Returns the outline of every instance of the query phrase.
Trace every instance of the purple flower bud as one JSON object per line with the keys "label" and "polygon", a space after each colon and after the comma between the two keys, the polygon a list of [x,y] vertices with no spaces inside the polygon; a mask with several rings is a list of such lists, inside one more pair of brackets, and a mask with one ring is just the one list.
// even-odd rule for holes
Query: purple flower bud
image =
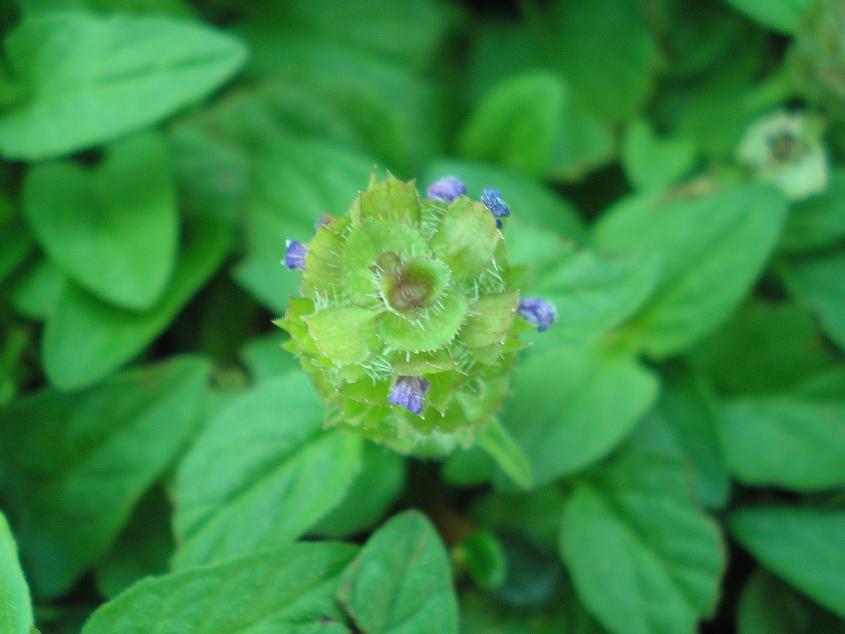
{"label": "purple flower bud", "polygon": [[307,249],[301,242],[294,240],[288,240],[286,243],[286,251],[284,261],[285,266],[290,270],[298,269],[303,270],[305,269],[305,258],[307,254]]}
{"label": "purple flower bud", "polygon": [[400,376],[396,381],[391,389],[388,400],[391,404],[401,406],[415,414],[420,414],[422,411],[424,398],[430,387],[429,381],[422,377],[408,376]]}
{"label": "purple flower bud", "polygon": [[462,195],[466,194],[467,190],[463,182],[456,178],[449,176],[440,179],[431,184],[427,190],[427,197],[430,199],[445,202],[450,202]]}
{"label": "purple flower bud", "polygon": [[556,310],[553,304],[542,298],[525,298],[520,300],[517,309],[520,316],[536,326],[540,333],[546,330],[556,321]]}
{"label": "purple flower bud", "polygon": [[327,213],[323,213],[315,222],[314,229],[318,230],[322,227],[331,225],[333,218],[331,214]]}
{"label": "purple flower bud", "polygon": [[502,223],[501,218],[510,216],[510,211],[509,207],[505,202],[501,193],[497,190],[488,188],[483,190],[480,198],[480,202],[489,209],[495,218],[498,228],[502,228]]}

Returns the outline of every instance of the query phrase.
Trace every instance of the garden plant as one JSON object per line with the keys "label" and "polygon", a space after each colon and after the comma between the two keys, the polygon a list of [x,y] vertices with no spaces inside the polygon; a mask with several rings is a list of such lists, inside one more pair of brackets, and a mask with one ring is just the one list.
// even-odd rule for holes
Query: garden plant
{"label": "garden plant", "polygon": [[675,633],[832,634],[845,632],[845,0],[1,0],[0,22],[0,634],[410,634]]}

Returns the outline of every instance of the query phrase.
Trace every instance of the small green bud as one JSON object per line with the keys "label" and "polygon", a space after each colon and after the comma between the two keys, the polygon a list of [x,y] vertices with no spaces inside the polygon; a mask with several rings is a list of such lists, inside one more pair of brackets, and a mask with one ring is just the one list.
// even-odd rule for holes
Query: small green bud
{"label": "small green bud", "polygon": [[476,530],[452,549],[452,559],[458,570],[466,570],[479,588],[489,591],[494,590],[502,586],[506,580],[508,571],[508,561],[504,550],[498,538],[492,533],[486,530]]}
{"label": "small green bud", "polygon": [[328,424],[343,426],[406,453],[437,456],[474,442],[476,431],[489,421],[504,400],[517,352],[524,347],[517,335],[535,323],[519,312],[519,293],[513,287],[502,234],[489,207],[469,198],[450,180],[449,196],[444,195],[442,182],[427,199],[419,196],[414,184],[390,177],[384,182],[371,181],[367,190],[357,195],[345,217],[323,217],[312,240],[296,249],[302,277],[301,297],[291,298],[280,325],[291,334],[285,348],[296,354],[327,402]]}

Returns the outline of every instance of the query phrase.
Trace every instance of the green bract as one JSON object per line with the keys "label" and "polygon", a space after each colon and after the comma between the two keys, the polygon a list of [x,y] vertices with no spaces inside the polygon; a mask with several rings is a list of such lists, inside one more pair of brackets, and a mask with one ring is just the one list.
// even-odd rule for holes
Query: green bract
{"label": "green bract", "polygon": [[302,269],[301,297],[291,297],[284,317],[278,324],[292,335],[285,348],[296,354],[327,402],[327,424],[341,425],[407,454],[442,455],[458,445],[472,445],[476,430],[489,420],[504,399],[517,351],[523,347],[517,336],[529,323],[516,318],[519,295],[511,283],[504,241],[492,209],[461,194],[449,202],[419,197],[414,183],[390,177],[379,183],[373,176],[367,190],[358,194],[346,215],[337,219],[324,216],[307,248],[296,245],[301,258],[296,261],[289,246],[287,266]]}

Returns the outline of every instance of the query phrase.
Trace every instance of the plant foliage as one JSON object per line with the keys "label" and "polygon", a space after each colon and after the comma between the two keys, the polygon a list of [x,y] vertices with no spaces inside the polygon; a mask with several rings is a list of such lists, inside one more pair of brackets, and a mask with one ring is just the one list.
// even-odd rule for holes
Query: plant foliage
{"label": "plant foliage", "polygon": [[807,634],[845,632],[845,0],[247,0],[6,0],[0,11],[0,634],[430,633]]}

